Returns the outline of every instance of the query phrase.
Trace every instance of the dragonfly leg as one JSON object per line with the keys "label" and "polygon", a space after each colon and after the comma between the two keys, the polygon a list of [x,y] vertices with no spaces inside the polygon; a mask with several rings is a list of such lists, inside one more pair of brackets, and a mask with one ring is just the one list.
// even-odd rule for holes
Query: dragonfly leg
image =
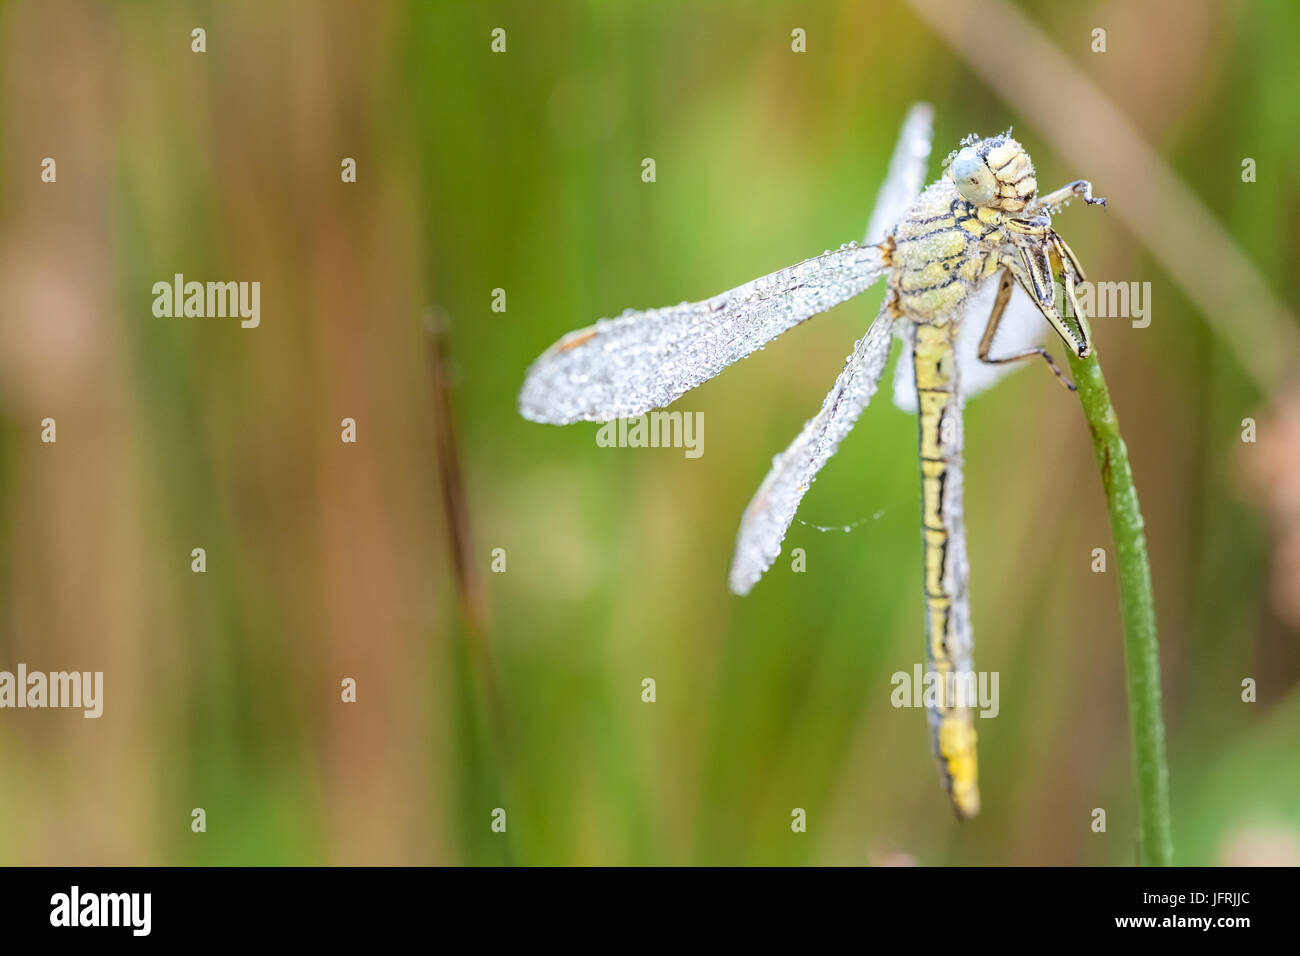
{"label": "dragonfly leg", "polygon": [[[1080,357],[1090,355],[1090,332],[1075,294],[1075,285],[1079,277],[1075,270],[1072,253],[1062,254],[1055,232],[1049,232],[1043,239],[1018,237],[1014,244],[1020,257],[1007,255],[1002,262],[1032,299],[1066,345]],[[1056,284],[1058,276],[1062,279],[1072,321],[1067,320],[1058,310],[1056,304]]]}
{"label": "dragonfly leg", "polygon": [[1068,260],[1075,273],[1074,277],[1076,281],[1082,281],[1086,279],[1082,266],[1074,252],[1059,234],[1051,232],[1051,240],[1062,260]]}
{"label": "dragonfly leg", "polygon": [[1058,380],[1071,391],[1076,390],[1076,386],[1066,378],[1047,350],[1039,345],[1020,352],[1005,356],[993,357],[991,351],[996,333],[1013,289],[1013,279],[1009,269],[1003,269],[998,290],[992,311],[979,345],[978,354],[979,359],[988,364],[1006,364],[1041,356],[1047,363]]}
{"label": "dragonfly leg", "polygon": [[1047,236],[1051,231],[1051,219],[1043,214],[1021,218],[1011,218],[1004,220],[1004,224],[1009,231],[1020,236],[1025,236],[1042,238]]}
{"label": "dragonfly leg", "polygon": [[1024,215],[1029,215],[1045,210],[1050,210],[1060,206],[1072,199],[1082,197],[1085,203],[1092,205],[1106,205],[1106,199],[1099,197],[1093,197],[1091,191],[1092,187],[1090,182],[1083,180],[1077,180],[1039,198],[1032,204],[1024,210]]}
{"label": "dragonfly leg", "polygon": [[1084,358],[1091,350],[1091,333],[1083,310],[1076,296],[1076,283],[1085,279],[1076,255],[1057,233],[1052,232],[1049,238],[1051,245],[1049,252],[1049,260],[1055,273],[1061,276],[1067,300],[1076,322],[1080,345],[1078,354]]}

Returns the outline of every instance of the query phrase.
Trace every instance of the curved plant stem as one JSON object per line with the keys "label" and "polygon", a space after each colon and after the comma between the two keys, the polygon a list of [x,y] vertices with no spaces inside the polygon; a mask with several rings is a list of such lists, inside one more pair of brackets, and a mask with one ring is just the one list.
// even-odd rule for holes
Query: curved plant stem
{"label": "curved plant stem", "polygon": [[1125,447],[1095,349],[1088,358],[1068,357],[1092,439],[1106,497],[1115,545],[1124,636],[1127,691],[1138,794],[1139,822],[1139,862],[1144,865],[1168,865],[1173,861],[1164,727],[1162,714],[1158,648],[1151,580],[1143,521]]}

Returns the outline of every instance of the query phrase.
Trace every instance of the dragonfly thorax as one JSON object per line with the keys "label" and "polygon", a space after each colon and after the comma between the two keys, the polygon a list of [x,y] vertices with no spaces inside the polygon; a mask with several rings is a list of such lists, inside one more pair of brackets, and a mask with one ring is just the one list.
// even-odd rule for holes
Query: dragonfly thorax
{"label": "dragonfly thorax", "polygon": [[898,311],[919,323],[947,324],[960,315],[959,308],[976,286],[995,272],[1006,237],[1002,224],[1003,214],[987,206],[979,206],[962,197],[949,177],[937,181],[922,193],[899,222],[893,234],[894,248],[891,259],[891,288]]}

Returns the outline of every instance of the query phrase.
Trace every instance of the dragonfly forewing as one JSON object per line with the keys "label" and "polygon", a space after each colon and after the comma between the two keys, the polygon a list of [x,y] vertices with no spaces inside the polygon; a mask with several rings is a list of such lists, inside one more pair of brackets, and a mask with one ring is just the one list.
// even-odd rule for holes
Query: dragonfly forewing
{"label": "dragonfly forewing", "polygon": [[886,260],[880,247],[850,244],[760,278],[704,301],[645,311],[631,311],[566,336],[541,355],[528,372],[519,399],[519,410],[526,419],[554,425],[632,417],[669,404],[799,323],[865,291],[886,272]]}

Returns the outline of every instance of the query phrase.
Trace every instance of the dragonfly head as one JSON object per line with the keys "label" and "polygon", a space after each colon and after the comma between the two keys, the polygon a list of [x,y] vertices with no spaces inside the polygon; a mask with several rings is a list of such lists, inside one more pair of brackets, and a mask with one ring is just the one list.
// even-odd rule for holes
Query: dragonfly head
{"label": "dragonfly head", "polygon": [[1006,134],[984,139],[967,138],[959,149],[950,156],[947,171],[961,197],[975,206],[986,207],[1013,215],[1022,211],[1034,198],[1037,188],[1032,161],[1020,143]]}

